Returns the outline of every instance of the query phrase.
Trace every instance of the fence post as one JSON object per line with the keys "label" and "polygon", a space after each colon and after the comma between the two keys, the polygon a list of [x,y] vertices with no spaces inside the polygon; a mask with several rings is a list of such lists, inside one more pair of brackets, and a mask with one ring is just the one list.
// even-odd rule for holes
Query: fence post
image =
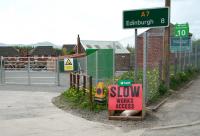
{"label": "fence post", "polygon": [[160,60],[159,63],[159,81],[163,80],[162,79],[162,60]]}
{"label": "fence post", "polygon": [[89,79],[89,94],[90,106],[92,107],[90,107],[92,111],[93,106],[92,97],[92,76],[90,76]]}
{"label": "fence post", "polygon": [[184,60],[183,67],[183,71],[185,71],[186,63],[186,50],[184,53]]}
{"label": "fence post", "polygon": [[199,46],[197,46],[197,69],[199,69]]}
{"label": "fence post", "polygon": [[145,108],[145,104],[146,104],[148,100],[147,85],[147,32],[145,32],[143,36],[143,95],[144,99],[143,100],[144,106]]}
{"label": "fence post", "polygon": [[0,66],[1,64],[0,68],[1,72],[1,84],[3,84],[3,70],[2,72],[3,68],[3,65],[2,67],[3,63],[2,60],[3,62],[3,57],[1,55],[1,59],[0,57],[1,61]]}
{"label": "fence post", "polygon": [[195,45],[195,66],[197,69],[197,45]]}
{"label": "fence post", "polygon": [[31,85],[30,72],[30,57],[28,57],[28,70],[27,68],[28,76],[28,85]]}
{"label": "fence post", "polygon": [[99,70],[98,65],[98,50],[94,53],[96,53],[96,85],[98,82],[98,75],[99,77],[98,72],[98,68]]}
{"label": "fence post", "polygon": [[177,73],[177,65],[178,59],[176,57],[174,63],[175,63],[174,66],[174,75],[178,74]]}
{"label": "fence post", "polygon": [[86,92],[86,75],[83,75],[83,84],[84,96]]}
{"label": "fence post", "polygon": [[180,72],[182,72],[182,40],[180,36],[180,48],[179,57],[180,61],[179,59],[180,65]]}
{"label": "fence post", "polygon": [[76,85],[75,87],[76,83],[76,73],[73,73],[73,86],[75,89]]}
{"label": "fence post", "polygon": [[79,91],[79,84],[80,76],[81,75],[77,74],[77,91]]}
{"label": "fence post", "polygon": [[59,58],[58,56],[56,63],[57,75],[57,85],[60,86],[60,76],[59,63]]}

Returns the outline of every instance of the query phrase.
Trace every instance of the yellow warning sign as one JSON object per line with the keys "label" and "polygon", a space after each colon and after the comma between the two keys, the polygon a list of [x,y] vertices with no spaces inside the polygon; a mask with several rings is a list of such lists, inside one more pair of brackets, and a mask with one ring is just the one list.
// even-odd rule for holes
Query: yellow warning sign
{"label": "yellow warning sign", "polygon": [[67,59],[65,66],[66,65],[72,65],[71,61],[69,60],[71,59]]}
{"label": "yellow warning sign", "polygon": [[73,71],[74,69],[73,62],[73,58],[65,58],[64,61],[64,71]]}
{"label": "yellow warning sign", "polygon": [[102,82],[98,82],[97,86],[96,87],[96,91],[94,100],[100,102],[104,102],[105,100],[105,96],[104,87],[104,83]]}

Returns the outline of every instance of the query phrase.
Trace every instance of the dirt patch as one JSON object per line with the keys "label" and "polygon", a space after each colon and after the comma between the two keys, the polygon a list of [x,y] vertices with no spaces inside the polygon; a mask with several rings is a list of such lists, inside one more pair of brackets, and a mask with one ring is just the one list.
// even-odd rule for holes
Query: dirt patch
{"label": "dirt patch", "polygon": [[91,121],[99,122],[110,125],[113,125],[117,127],[121,127],[124,131],[128,131],[136,129],[146,128],[150,128],[156,126],[157,123],[159,119],[152,113],[151,114],[147,114],[144,121],[132,121],[130,120],[126,121],[122,121],[108,120],[108,111],[106,110],[98,112],[95,112],[87,110],[79,109],[75,109],[72,107],[71,107],[69,103],[62,98],[62,96],[58,96],[52,99],[53,104],[57,106],[59,108],[73,115],[78,116]]}

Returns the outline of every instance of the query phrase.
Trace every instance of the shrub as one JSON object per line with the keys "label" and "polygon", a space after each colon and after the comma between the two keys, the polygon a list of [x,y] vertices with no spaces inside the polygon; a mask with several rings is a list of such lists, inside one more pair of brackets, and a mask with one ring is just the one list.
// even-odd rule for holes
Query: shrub
{"label": "shrub", "polygon": [[182,86],[183,86],[183,84],[189,81],[200,73],[199,72],[197,69],[191,68],[189,69],[184,72],[180,72],[175,75],[171,75],[170,78],[170,88],[174,90],[176,90]]}
{"label": "shrub", "polygon": [[166,94],[167,90],[168,92],[168,87],[165,85],[163,81],[162,81],[159,86],[158,89],[160,95],[162,95]]}
{"label": "shrub", "polygon": [[[89,96],[88,93],[85,93],[85,95],[83,90],[81,90],[77,91],[77,89],[71,88],[69,88],[69,89],[64,92],[63,92],[61,96],[65,99],[72,108],[79,108],[88,110],[92,110],[96,112],[100,112],[99,111],[107,109],[107,102],[101,103],[103,104],[98,104],[95,102],[94,101],[92,107],[91,108],[91,104],[89,100]],[[93,88],[93,92],[92,93],[94,97],[95,92],[95,88]],[[105,89],[105,93],[107,94],[107,89]]]}

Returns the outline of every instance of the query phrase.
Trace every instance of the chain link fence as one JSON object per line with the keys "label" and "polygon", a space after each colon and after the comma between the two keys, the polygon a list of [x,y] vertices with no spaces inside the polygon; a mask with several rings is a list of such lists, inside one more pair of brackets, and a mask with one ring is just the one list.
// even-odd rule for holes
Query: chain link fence
{"label": "chain link fence", "polygon": [[[148,34],[147,32],[147,76],[146,74],[147,80],[147,84],[146,88],[147,88],[146,96],[145,96],[147,101],[152,100],[157,97],[160,93],[159,91],[159,87],[162,82],[163,62],[163,52],[164,36],[164,32],[160,33],[153,33],[149,32]],[[191,38],[190,36],[187,40],[186,38],[187,43],[185,43],[181,41],[183,39],[178,39],[176,42],[180,45],[174,45],[172,41],[174,37],[171,37],[170,40],[171,51],[170,56],[170,67],[169,71],[170,75],[175,75],[176,77],[177,73],[184,72],[185,72],[192,69],[200,69],[200,46],[193,46],[192,43]],[[137,64],[138,70],[137,75],[138,75],[136,83],[143,83],[143,73],[142,69],[143,65],[143,35],[139,35],[138,37],[137,56]],[[176,46],[177,50],[172,50],[172,46]],[[135,79],[137,78],[132,78]]]}

